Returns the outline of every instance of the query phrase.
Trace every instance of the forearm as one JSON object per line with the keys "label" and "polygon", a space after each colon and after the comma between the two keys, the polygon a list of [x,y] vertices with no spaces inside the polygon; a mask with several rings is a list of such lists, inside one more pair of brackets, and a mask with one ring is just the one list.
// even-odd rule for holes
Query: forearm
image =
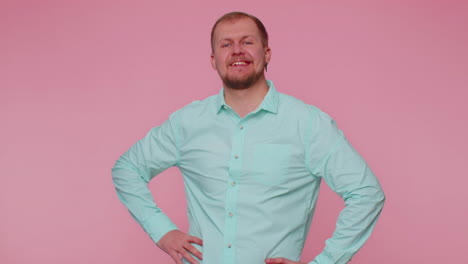
{"label": "forearm", "polygon": [[148,188],[148,182],[138,173],[137,169],[131,167],[119,160],[112,170],[112,175],[117,194],[120,200],[127,208],[133,217],[142,227],[145,230],[155,243],[168,232],[177,228],[173,223],[160,209],[156,204],[150,191]]}
{"label": "forearm", "polygon": [[337,221],[336,228],[331,238],[326,241],[326,246],[322,253],[315,259],[315,263],[324,264],[334,264],[347,263],[352,257],[363,245],[369,237],[374,227],[382,209],[385,200],[385,196],[377,179],[366,163],[344,137],[327,159],[326,164],[323,168],[322,174],[327,183],[345,202],[345,207],[340,214]]}
{"label": "forearm", "polygon": [[359,194],[355,193],[346,199],[346,206],[339,215],[335,230],[332,237],[326,241],[326,245],[322,253],[318,255],[312,263],[315,264],[337,264],[348,263],[354,255],[364,244],[368,239],[374,227],[382,209],[385,199],[383,192],[379,187],[371,186],[361,189]]}
{"label": "forearm", "polygon": [[135,219],[144,229],[148,233],[155,243],[166,233],[177,228],[173,223],[158,207],[154,201],[152,194],[148,188],[148,182],[157,175],[168,168],[175,165],[177,161],[177,149],[175,146],[171,123],[167,121],[159,127],[154,128],[142,139],[135,144],[117,160],[112,170],[113,181],[119,198],[128,209]]}

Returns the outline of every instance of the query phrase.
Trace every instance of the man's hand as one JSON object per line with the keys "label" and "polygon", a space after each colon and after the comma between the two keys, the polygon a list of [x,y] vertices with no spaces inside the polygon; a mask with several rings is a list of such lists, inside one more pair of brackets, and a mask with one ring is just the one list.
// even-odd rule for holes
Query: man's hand
{"label": "man's hand", "polygon": [[198,261],[193,258],[189,253],[193,254],[196,257],[201,260],[202,258],[202,253],[194,247],[191,243],[194,243],[202,246],[202,241],[200,238],[188,235],[178,230],[172,230],[163,236],[159,241],[157,245],[165,252],[174,259],[177,264],[182,264],[181,257],[185,258],[188,261],[193,264],[198,264]]}
{"label": "man's hand", "polygon": [[267,258],[269,259],[265,259],[265,263],[268,264],[304,264],[306,263],[300,262],[295,262],[288,259],[282,258]]}

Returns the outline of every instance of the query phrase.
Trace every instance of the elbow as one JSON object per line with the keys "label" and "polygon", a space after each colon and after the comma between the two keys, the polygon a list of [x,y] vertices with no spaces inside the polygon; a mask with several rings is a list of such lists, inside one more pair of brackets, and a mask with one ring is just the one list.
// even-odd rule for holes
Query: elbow
{"label": "elbow", "polygon": [[116,161],[114,165],[111,169],[111,174],[114,185],[120,180],[122,180],[122,170],[124,167],[122,163],[121,159],[120,159]]}
{"label": "elbow", "polygon": [[384,205],[386,200],[386,196],[382,189],[380,188],[378,193],[375,196],[375,201],[377,206],[381,209],[382,209]]}
{"label": "elbow", "polygon": [[[363,188],[360,193],[356,193],[346,198],[351,198],[349,202],[351,204],[353,200],[357,203],[359,203],[366,204],[373,207],[377,210],[381,210],[382,209],[384,204],[385,204],[386,198],[385,194],[380,186],[368,186],[367,188]],[[348,203],[347,199],[344,200]]]}
{"label": "elbow", "polygon": [[119,172],[118,174],[119,169],[117,165],[117,162],[111,169],[111,177],[113,178],[111,178],[114,185],[116,184],[116,183],[119,179]]}

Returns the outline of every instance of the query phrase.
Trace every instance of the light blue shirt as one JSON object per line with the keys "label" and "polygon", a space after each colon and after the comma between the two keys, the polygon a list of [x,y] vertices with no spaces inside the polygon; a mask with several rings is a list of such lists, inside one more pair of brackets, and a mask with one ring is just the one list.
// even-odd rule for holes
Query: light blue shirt
{"label": "light blue shirt", "polygon": [[314,211],[321,180],[324,179],[331,189],[344,199],[346,207],[340,213],[333,236],[327,240],[323,252],[311,262],[320,264],[347,263],[369,237],[383,206],[385,198],[378,181],[365,162],[345,138],[332,119],[320,110],[293,97],[277,92],[272,82],[268,80],[269,90],[259,108],[242,119],[225,103],[223,91],[202,101],[196,101],[173,113],[167,121],[152,130],[120,157],[113,169],[113,179],[118,196],[138,222],[156,243],[168,232],[177,228],[173,223],[156,205],[146,184],[154,177],[171,166],[177,166],[183,174],[187,203],[190,228],[188,233],[203,240],[203,247],[196,246],[203,254],[202,264],[262,264],[266,258],[283,257],[299,262]]}

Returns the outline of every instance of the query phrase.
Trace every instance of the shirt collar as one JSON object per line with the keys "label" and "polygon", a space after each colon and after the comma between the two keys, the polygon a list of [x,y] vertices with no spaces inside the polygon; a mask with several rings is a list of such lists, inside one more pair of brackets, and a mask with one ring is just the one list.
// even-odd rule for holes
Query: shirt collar
{"label": "shirt collar", "polygon": [[[256,111],[263,110],[276,114],[278,110],[279,99],[279,95],[272,81],[267,79],[267,83],[269,87],[269,89],[262,102]],[[224,97],[224,88],[222,88],[218,94],[217,105],[217,113],[219,114],[220,111],[224,108],[229,108],[229,107],[226,103]]]}

